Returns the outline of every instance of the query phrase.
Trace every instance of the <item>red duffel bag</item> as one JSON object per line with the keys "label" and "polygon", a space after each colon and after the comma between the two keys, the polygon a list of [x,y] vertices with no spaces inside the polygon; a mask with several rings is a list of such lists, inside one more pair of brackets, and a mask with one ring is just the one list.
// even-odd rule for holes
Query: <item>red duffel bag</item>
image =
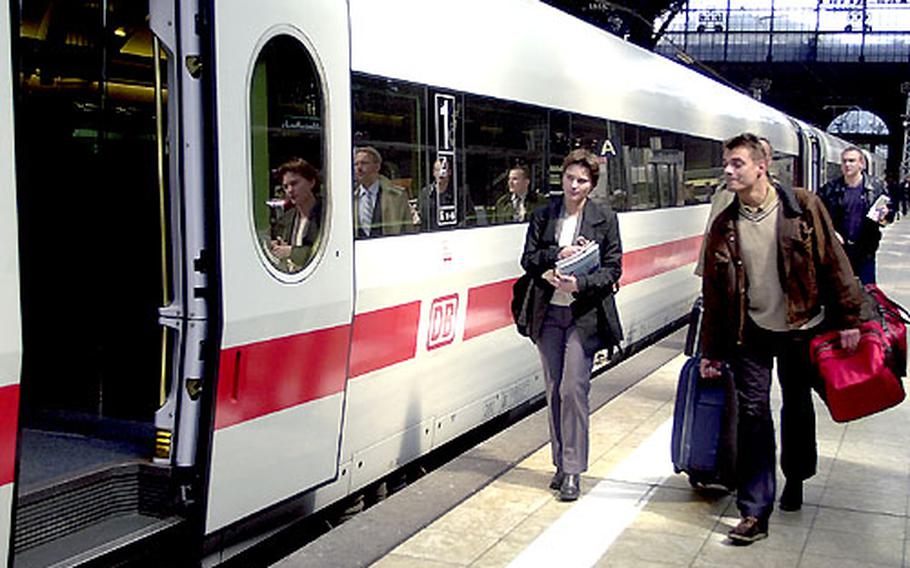
{"label": "red duffel bag", "polygon": [[883,291],[874,284],[865,284],[865,291],[872,300],[876,317],[880,323],[891,349],[890,356],[887,362],[896,376],[900,378],[906,376],[907,354],[907,335],[906,324],[910,322],[910,313],[902,306],[886,296]]}
{"label": "red duffel bag", "polygon": [[810,344],[811,358],[824,382],[826,403],[833,419],[839,423],[867,416],[891,407],[901,402],[905,396],[903,386],[886,362],[890,348],[879,321],[868,321],[860,325],[861,336],[857,350],[850,352],[840,348],[839,331],[828,332],[812,339]]}

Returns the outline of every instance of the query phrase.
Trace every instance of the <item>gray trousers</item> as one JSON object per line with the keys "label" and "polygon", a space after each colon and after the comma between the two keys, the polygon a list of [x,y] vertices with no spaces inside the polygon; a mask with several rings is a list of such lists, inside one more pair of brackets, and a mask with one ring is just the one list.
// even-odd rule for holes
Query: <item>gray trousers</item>
{"label": "gray trousers", "polygon": [[555,467],[567,474],[580,474],[588,469],[589,392],[593,355],[586,355],[569,307],[550,305],[547,310],[539,340],[537,344],[543,365],[549,414],[549,422],[552,458]]}

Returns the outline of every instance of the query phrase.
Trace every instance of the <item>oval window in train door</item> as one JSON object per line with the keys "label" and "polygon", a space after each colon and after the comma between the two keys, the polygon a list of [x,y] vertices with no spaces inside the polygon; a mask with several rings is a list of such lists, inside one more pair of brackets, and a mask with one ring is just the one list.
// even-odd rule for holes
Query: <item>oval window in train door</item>
{"label": "oval window in train door", "polygon": [[0,564],[7,560],[11,536],[9,532],[14,492],[17,426],[19,409],[19,384],[21,355],[17,229],[15,162],[13,152],[13,119],[10,20],[10,5],[4,0],[0,0],[0,29],[4,32],[0,37],[0,173],[0,255]]}
{"label": "oval window in train door", "polygon": [[215,411],[206,531],[212,532],[254,512],[316,486],[336,480],[346,384],[346,370],[353,305],[353,281],[351,209],[350,82],[347,4],[333,0],[300,2],[221,0],[212,3],[214,12],[217,148],[222,276],[223,330]]}

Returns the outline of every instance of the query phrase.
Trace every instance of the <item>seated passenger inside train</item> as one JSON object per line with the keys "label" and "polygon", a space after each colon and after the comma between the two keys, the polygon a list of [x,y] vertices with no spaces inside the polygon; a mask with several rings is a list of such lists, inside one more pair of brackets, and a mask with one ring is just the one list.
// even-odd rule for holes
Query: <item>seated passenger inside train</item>
{"label": "seated passenger inside train", "polygon": [[507,183],[507,192],[498,198],[495,204],[494,223],[526,222],[531,214],[537,207],[546,203],[546,197],[530,188],[531,177],[529,168],[525,165],[516,165],[508,170]]}
{"label": "seated passenger inside train", "polygon": [[387,177],[379,173],[383,162],[381,154],[372,146],[361,146],[354,149],[354,225],[355,233],[358,238],[368,238],[409,233],[415,230],[415,218],[409,205],[407,190],[395,184]]}
{"label": "seated passenger inside train", "polygon": [[418,204],[421,231],[429,231],[455,227],[458,223],[456,192],[452,182],[452,165],[447,157],[439,157],[433,164],[433,181],[420,190]]}
{"label": "seated passenger inside train", "polygon": [[294,157],[277,168],[277,174],[281,181],[281,187],[285,194],[285,206],[271,227],[270,236],[266,249],[270,260],[278,269],[288,273],[297,272],[308,263],[317,247],[322,223],[322,209],[319,197],[320,182],[318,170],[304,159]]}

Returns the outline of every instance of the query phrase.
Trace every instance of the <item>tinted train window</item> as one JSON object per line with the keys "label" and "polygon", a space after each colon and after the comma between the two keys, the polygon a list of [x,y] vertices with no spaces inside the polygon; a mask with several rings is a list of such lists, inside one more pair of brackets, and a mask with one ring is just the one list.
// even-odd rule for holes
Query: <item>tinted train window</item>
{"label": "tinted train window", "polygon": [[685,158],[682,197],[683,204],[692,204],[707,203],[723,179],[722,142],[702,139],[690,136],[683,136],[683,145]]}
{"label": "tinted train window", "polygon": [[774,156],[769,169],[772,176],[782,183],[784,186],[793,187],[795,180],[795,171],[796,157],[774,152]]}
{"label": "tinted train window", "polygon": [[622,125],[620,132],[621,151],[626,172],[628,194],[626,198],[626,209],[637,210],[679,206],[687,203],[684,177],[686,158],[686,145],[684,136],[655,130],[650,128],[627,125]]}
{"label": "tinted train window", "polygon": [[646,129],[624,124],[621,129],[621,151],[626,172],[627,186],[626,209],[633,210],[651,209],[660,205],[652,172],[649,167],[653,154],[651,146],[651,140]]}
{"label": "tinted train window", "polygon": [[[544,201],[547,190],[545,183],[545,154],[547,138],[547,111],[526,105],[482,97],[466,96],[464,123],[466,174],[465,208],[468,224],[478,224],[520,222],[527,219],[528,210]],[[518,204],[517,212],[512,203]]]}
{"label": "tinted train window", "polygon": [[[420,188],[426,184],[428,177],[425,159],[425,133],[423,129],[423,116],[426,106],[426,88],[401,82],[358,75],[353,77],[352,85],[353,105],[353,140],[355,148],[366,147],[371,148],[370,155],[363,158],[379,158],[379,181],[383,188],[392,187],[395,194],[408,202],[406,208],[396,206],[396,219],[378,219],[382,224],[382,228],[367,235],[357,230],[358,237],[405,233],[414,230],[418,222],[417,203]],[[383,209],[380,204],[380,210],[374,214],[381,217]],[[358,168],[355,168],[355,186],[357,182]]]}
{"label": "tinted train window", "polygon": [[428,179],[418,192],[417,215],[420,228],[424,231],[446,230],[465,226],[467,217],[465,203],[470,201],[465,190],[462,144],[463,131],[462,120],[464,103],[461,94],[429,89],[427,95],[426,131],[428,135],[426,159]]}
{"label": "tinted train window", "polygon": [[328,192],[321,181],[324,162],[323,97],[320,79],[311,56],[299,41],[289,36],[277,36],[266,43],[254,67],[250,90],[251,147],[253,214],[256,236],[263,254],[273,266],[286,273],[297,273],[312,261],[324,231]]}
{"label": "tinted train window", "polygon": [[592,199],[607,202],[618,210],[623,210],[625,201],[625,181],[617,152],[618,140],[614,124],[600,118],[595,118],[583,115],[555,111],[550,113],[550,135],[549,184],[551,191],[561,192],[561,174],[562,162],[569,151],[578,148],[588,149],[597,156],[601,166],[598,184],[592,191]]}

